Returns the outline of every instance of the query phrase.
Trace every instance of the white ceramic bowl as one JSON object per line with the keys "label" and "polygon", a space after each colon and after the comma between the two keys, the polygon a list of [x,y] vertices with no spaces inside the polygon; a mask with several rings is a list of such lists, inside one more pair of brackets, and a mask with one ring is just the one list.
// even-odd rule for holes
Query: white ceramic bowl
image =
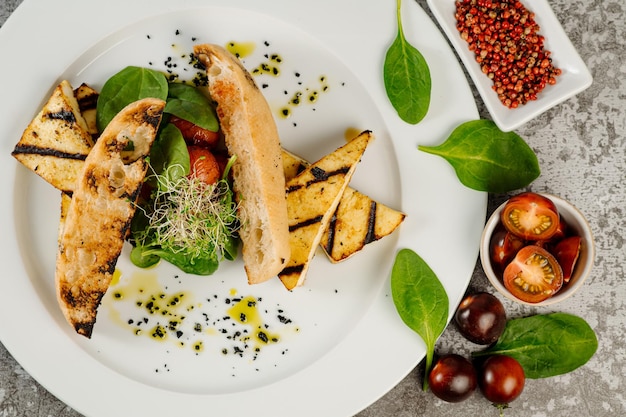
{"label": "white ceramic bowl", "polygon": [[582,213],[570,203],[556,196],[548,194],[541,194],[554,202],[561,217],[568,225],[574,233],[582,238],[580,253],[574,268],[570,281],[564,285],[555,295],[539,303],[530,303],[520,300],[508,291],[492,266],[490,258],[490,241],[493,233],[500,222],[500,216],[506,202],[499,206],[493,213],[488,220],[482,234],[480,248],[480,258],[483,269],[487,277],[496,290],[506,297],[519,303],[536,306],[545,306],[560,302],[572,296],[582,285],[589,275],[594,263],[595,247],[591,228]]}
{"label": "white ceramic bowl", "polygon": [[480,65],[475,61],[474,53],[469,50],[466,41],[461,38],[456,26],[455,12],[456,8],[455,0],[427,0],[430,9],[456,51],[473,81],[496,125],[503,131],[512,131],[551,108],[586,89],[592,82],[592,76],[556,17],[547,0],[535,0],[523,2],[526,8],[535,13],[535,20],[540,26],[539,33],[545,37],[545,48],[551,52],[554,65],[562,70],[562,74],[558,77],[556,85],[547,86],[539,95],[537,99],[515,109],[509,109],[501,103],[496,94],[492,89],[492,82],[481,70]]}

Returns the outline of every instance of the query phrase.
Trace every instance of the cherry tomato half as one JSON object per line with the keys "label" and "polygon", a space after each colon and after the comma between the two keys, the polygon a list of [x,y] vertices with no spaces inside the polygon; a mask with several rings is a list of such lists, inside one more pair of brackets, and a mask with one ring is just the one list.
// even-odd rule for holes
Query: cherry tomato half
{"label": "cherry tomato half", "polygon": [[582,239],[578,236],[572,236],[560,240],[555,246],[552,252],[563,270],[563,278],[564,282],[569,282],[574,269],[575,265],[580,253]]}
{"label": "cherry tomato half", "polygon": [[210,185],[218,181],[221,177],[221,172],[219,164],[214,155],[206,148],[195,146],[189,146],[188,150],[190,158],[190,177],[199,179],[205,183]]}
{"label": "cherry tomato half", "polygon": [[490,257],[493,265],[497,270],[497,272],[501,274],[510,261],[514,258],[517,252],[525,245],[525,241],[524,241],[507,230],[500,224],[493,233],[490,243]]}
{"label": "cherry tomato half", "polygon": [[558,211],[554,203],[548,198],[536,193],[530,192],[525,192],[517,195],[511,198],[505,205],[501,214],[501,219],[502,223],[506,229],[523,240],[533,241],[550,239],[559,229],[560,221]]}
{"label": "cherry tomato half", "polygon": [[521,249],[510,264],[505,269],[503,277],[504,285],[514,296],[523,301],[530,303],[538,303],[554,295],[563,286],[563,274],[562,269],[555,257],[546,250],[536,245],[528,245]]}
{"label": "cherry tomato half", "polygon": [[519,362],[511,357],[503,355],[494,355],[487,358],[480,368],[479,372],[478,383],[481,391],[488,400],[495,404],[502,405],[507,404],[519,397],[523,390],[525,383],[525,374],[523,369]]}
{"label": "cherry tomato half", "polygon": [[219,134],[215,132],[199,127],[193,123],[175,116],[171,116],[169,121],[179,129],[185,140],[189,145],[200,146],[211,148],[215,147],[219,141]]}

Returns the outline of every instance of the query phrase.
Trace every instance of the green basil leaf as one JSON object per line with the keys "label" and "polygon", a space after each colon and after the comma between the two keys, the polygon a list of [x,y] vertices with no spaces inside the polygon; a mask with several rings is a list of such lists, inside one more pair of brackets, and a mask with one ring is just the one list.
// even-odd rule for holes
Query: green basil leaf
{"label": "green basil leaf", "polygon": [[426,116],[430,104],[431,86],[431,79],[428,65],[422,54],[405,39],[401,18],[401,0],[397,0],[397,19],[398,29],[396,38],[387,51],[385,58],[383,72],[384,84],[388,98],[402,120],[411,124],[417,124]]}
{"label": "green basil leaf", "polygon": [[453,166],[461,183],[468,187],[476,190],[497,193],[507,192],[526,187],[540,175],[539,163],[534,152],[519,135],[513,132],[502,132],[491,120],[475,120],[460,124],[442,144],[432,147],[419,145],[418,149],[425,152],[441,156]]}
{"label": "green basil leaf", "polygon": [[152,168],[157,175],[164,175],[172,182],[190,173],[190,158],[187,146],[182,134],[178,128],[171,124],[166,124],[160,132],[157,139],[154,143],[150,153],[150,164]]}
{"label": "green basil leaf", "polygon": [[[403,249],[398,252],[392,269],[391,280],[391,291],[394,304],[401,318],[406,325],[422,337],[427,347],[426,366],[426,376],[430,371],[434,353],[435,343],[446,327],[449,309],[449,300],[445,289],[433,271],[421,257],[410,249]],[[424,377],[423,387],[425,391],[428,386],[428,379]]]}
{"label": "green basil leaf", "polygon": [[96,121],[99,132],[102,132],[115,115],[121,111],[124,107],[133,102],[145,98],[152,97],[161,99],[166,101],[168,92],[168,84],[165,75],[155,70],[132,66],[128,66],[108,79],[105,83],[99,95],[97,106]]}
{"label": "green basil leaf", "polygon": [[495,344],[486,350],[474,353],[474,356],[483,356],[495,354],[501,354],[510,356],[516,359],[523,367],[527,378],[533,379],[550,377],[570,372],[585,364],[596,352],[598,345],[597,337],[586,321],[579,317],[565,313],[554,313],[543,315],[536,315],[523,318],[509,320],[503,334]]}
{"label": "green basil leaf", "polygon": [[216,113],[209,99],[197,88],[186,84],[178,83],[169,83],[168,98],[164,111],[165,113],[169,113],[203,128],[214,132],[218,131],[219,125]]}

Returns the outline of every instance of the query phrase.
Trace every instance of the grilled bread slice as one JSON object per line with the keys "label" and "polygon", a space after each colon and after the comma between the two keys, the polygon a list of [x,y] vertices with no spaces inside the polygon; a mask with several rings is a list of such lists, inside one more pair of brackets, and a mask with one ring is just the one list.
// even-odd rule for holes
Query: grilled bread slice
{"label": "grilled bread slice", "polygon": [[236,57],[220,46],[204,44],[194,46],[194,53],[207,70],[209,95],[217,104],[216,110],[229,154],[237,156],[232,169],[234,191],[239,204],[239,217],[242,223],[240,231],[243,259],[249,284],[261,283],[277,275],[285,266],[290,256],[289,236],[284,174],[282,169],[281,148],[277,128],[270,108],[251,76]]}
{"label": "grilled bread slice", "polygon": [[135,210],[135,204],[148,168],[147,157],[157,132],[165,102],[158,99],[148,98],[132,103],[123,109],[110,123],[100,137],[86,159],[64,218],[61,222],[55,279],[58,302],[66,319],[78,333],[89,338],[96,320],[97,308],[109,285]]}
{"label": "grilled bread slice", "polygon": [[42,177],[56,188],[66,192],[71,192],[76,182],[76,177],[93,145],[93,141],[85,121],[81,113],[71,85],[68,81],[64,80],[56,87],[51,96],[40,112],[27,127],[12,153],[15,158],[24,165]]}
{"label": "grilled bread slice", "polygon": [[320,242],[322,235],[335,211],[340,200],[352,177],[357,165],[373,136],[370,131],[365,131],[348,143],[308,167],[294,178],[287,182],[287,203],[289,218],[291,257],[287,266],[279,273],[279,277],[285,287],[289,290],[303,284],[311,261]]}
{"label": "grilled bread slice", "polygon": [[[404,220],[406,214],[378,202],[348,186],[343,194],[336,210],[322,236],[320,243],[329,259],[334,263],[340,262],[350,257],[362,249],[368,244],[380,239],[392,233]],[[287,181],[299,174],[309,165],[307,161],[283,149],[283,160],[285,176]]]}

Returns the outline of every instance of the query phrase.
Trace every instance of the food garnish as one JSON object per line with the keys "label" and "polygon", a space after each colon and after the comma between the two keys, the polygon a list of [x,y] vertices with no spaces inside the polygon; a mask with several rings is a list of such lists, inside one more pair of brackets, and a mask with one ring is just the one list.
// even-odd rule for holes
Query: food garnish
{"label": "food garnish", "polygon": [[423,259],[411,249],[401,249],[396,256],[391,275],[391,291],[394,304],[403,322],[420,336],[426,344],[426,358],[425,373],[423,381],[423,390],[428,390],[428,378],[433,362],[435,343],[446,327],[449,308],[449,300],[445,289],[435,273]]}
{"label": "food garnish", "polygon": [[513,132],[502,132],[491,120],[474,120],[459,124],[445,141],[437,146],[418,145],[418,150],[443,157],[453,166],[461,183],[468,187],[476,190],[497,193],[506,192],[522,188],[533,182],[540,175],[540,169],[536,155],[521,137]]}
{"label": "food garnish", "polygon": [[402,120],[411,124],[418,124],[426,115],[430,106],[431,84],[430,71],[427,62],[421,53],[406,40],[403,29],[401,14],[401,0],[397,0],[396,7],[396,16],[398,28],[396,37],[386,53],[383,70],[383,79],[388,98]]}
{"label": "food garnish", "polygon": [[457,0],[455,16],[460,37],[467,42],[469,50],[474,52],[476,62],[480,65],[483,74],[493,81],[492,88],[502,104],[509,108],[513,109],[530,101],[537,100],[539,94],[546,86],[555,84],[562,71],[553,65],[550,51],[544,48],[545,39],[539,32],[540,28],[535,19],[535,15],[527,9],[520,0]]}
{"label": "food garnish", "polygon": [[526,377],[533,379],[552,377],[570,372],[587,363],[597,350],[598,344],[597,338],[593,330],[585,320],[577,316],[566,313],[549,313],[508,320],[505,330],[497,342],[486,350],[475,352],[472,356],[481,357],[497,354],[504,354],[514,358],[523,366]]}

